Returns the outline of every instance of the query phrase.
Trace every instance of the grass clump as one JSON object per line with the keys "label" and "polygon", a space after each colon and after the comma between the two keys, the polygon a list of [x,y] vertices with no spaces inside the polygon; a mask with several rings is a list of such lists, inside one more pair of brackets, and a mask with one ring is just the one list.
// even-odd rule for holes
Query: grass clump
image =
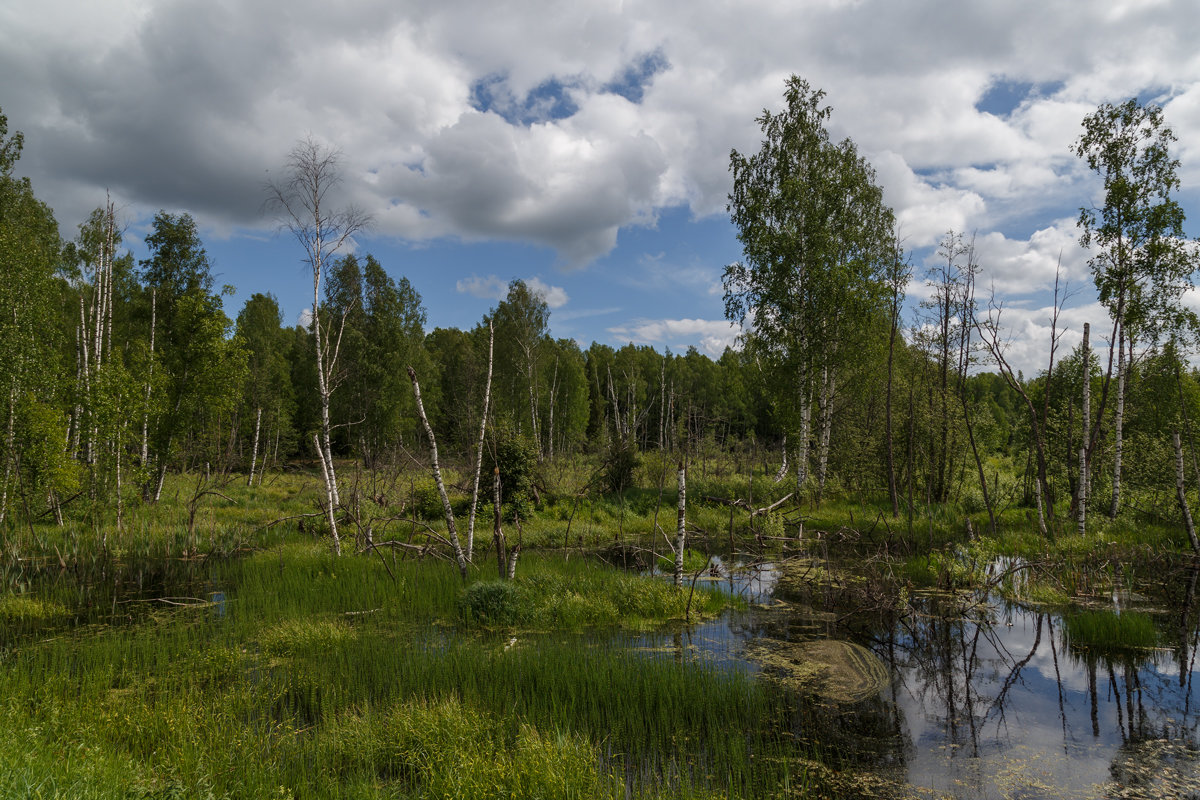
{"label": "grass clump", "polygon": [[591,744],[580,736],[567,733],[544,733],[528,723],[518,723],[513,731],[493,715],[463,705],[456,697],[445,697],[434,701],[414,700],[400,703],[381,711],[344,717],[329,727],[322,738],[328,753],[326,762],[351,783],[382,779],[405,796],[451,798],[585,798],[615,796],[617,787],[600,776],[597,754]]}
{"label": "grass clump", "polygon": [[327,620],[302,618],[287,620],[264,631],[259,638],[259,643],[265,652],[276,655],[318,654],[336,647],[353,635],[351,629],[343,623]]}
{"label": "grass clump", "polygon": [[71,616],[70,611],[61,604],[26,594],[11,594],[0,597],[0,626],[40,626],[63,621]]}
{"label": "grass clump", "polygon": [[579,629],[587,627],[614,627],[643,628],[689,617],[702,618],[717,614],[727,606],[729,600],[719,592],[697,586],[693,593],[688,586],[682,590],[661,579],[641,576],[588,562],[550,565],[532,560],[525,574],[512,581],[487,581],[473,584],[464,591],[458,607],[460,620],[466,624],[488,627],[506,627],[524,625],[539,629]]}
{"label": "grass clump", "polygon": [[1065,630],[1069,644],[1074,648],[1095,650],[1101,652],[1122,652],[1151,649],[1156,646],[1158,639],[1157,632],[1150,617],[1146,614],[1138,612],[1115,613],[1111,611],[1085,611],[1065,618]]}
{"label": "grass clump", "polygon": [[530,610],[525,603],[514,582],[495,580],[474,583],[465,590],[459,604],[459,615],[462,620],[488,626],[502,627],[520,624],[528,618]]}

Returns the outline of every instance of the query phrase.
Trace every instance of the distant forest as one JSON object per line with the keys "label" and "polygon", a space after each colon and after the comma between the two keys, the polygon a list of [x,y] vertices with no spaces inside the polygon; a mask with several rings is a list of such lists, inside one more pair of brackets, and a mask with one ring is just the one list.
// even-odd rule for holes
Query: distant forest
{"label": "distant forest", "polygon": [[[832,142],[822,93],[793,77],[780,113],[763,112],[761,150],[731,155],[730,209],[745,255],[724,272],[727,317],[746,325],[742,343],[714,360],[690,348],[684,353],[553,339],[547,302],[520,280],[473,329],[430,328],[418,288],[399,275],[404,269],[347,247],[366,219],[321,205],[337,178],[337,154],[308,141],[289,154],[287,182],[271,187],[269,199],[309,260],[316,303],[310,325],[287,327],[273,295],[254,294],[231,321],[226,315],[196,223],[186,212],[157,213],[140,262],[124,249],[114,203],[106,201],[67,239],[28,181],[14,175],[23,142],[0,114],[0,382],[6,392],[0,448],[0,516],[7,525],[156,501],[168,470],[259,476],[292,463],[319,464],[337,503],[335,464],[353,460],[370,470],[424,464],[431,453],[414,390],[416,384],[443,459],[470,466],[481,435],[492,458],[515,443],[541,465],[585,454],[603,465],[601,490],[623,490],[641,453],[665,450],[697,471],[727,454],[790,483],[808,500],[861,494],[900,513],[919,504],[955,504],[967,514],[1024,507],[1043,529],[1086,524],[1086,513],[1139,513],[1177,518],[1187,493],[1200,485],[1195,439],[1200,410],[1200,377],[1187,364],[1199,326],[1180,300],[1194,278],[1196,247],[1184,238],[1171,133],[1155,106],[1106,104],[1085,119],[1075,150],[1104,182],[1104,205],[1080,209],[1080,233],[1110,325],[1068,352],[1058,347],[1059,325],[1045,345],[1044,369],[1027,376],[1009,367],[999,306],[976,299],[977,255],[969,233],[947,232],[933,267],[915,272],[871,168],[850,140]],[[926,282],[928,299],[907,312],[904,290],[913,279]]]}

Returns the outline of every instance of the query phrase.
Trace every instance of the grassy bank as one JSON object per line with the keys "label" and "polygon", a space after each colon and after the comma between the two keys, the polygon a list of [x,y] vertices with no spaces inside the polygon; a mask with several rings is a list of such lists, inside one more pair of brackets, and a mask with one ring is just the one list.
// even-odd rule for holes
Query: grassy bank
{"label": "grassy bank", "polygon": [[[8,600],[2,605],[12,626],[0,666],[0,795],[59,797],[619,797],[629,785],[639,796],[770,796],[785,784],[803,783],[806,765],[785,731],[789,699],[769,687],[690,659],[677,660],[606,645],[608,637],[633,620],[638,627],[678,623],[682,593],[660,581],[623,574],[594,561],[531,557],[510,587],[513,621],[480,620],[469,600],[487,582],[465,587],[454,568],[447,563],[332,556],[323,543],[295,538],[244,557],[193,564],[188,592],[156,599],[132,591],[85,608],[71,608],[69,580]],[[697,589],[692,612],[711,613],[726,602],[721,596]]]}

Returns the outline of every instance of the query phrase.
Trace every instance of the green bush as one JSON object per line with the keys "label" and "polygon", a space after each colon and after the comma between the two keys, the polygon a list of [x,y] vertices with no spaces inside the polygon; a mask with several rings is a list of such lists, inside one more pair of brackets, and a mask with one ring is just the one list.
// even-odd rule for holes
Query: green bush
{"label": "green bush", "polygon": [[490,503],[492,496],[492,483],[495,469],[499,468],[501,480],[501,493],[505,520],[510,522],[517,516],[526,520],[531,516],[532,496],[532,487],[537,467],[537,451],[535,445],[524,433],[519,432],[509,423],[499,423],[493,430],[485,451],[481,480],[481,497]]}
{"label": "green bush", "polygon": [[633,484],[634,475],[640,461],[640,457],[633,443],[614,440],[609,446],[605,455],[604,484],[608,492],[615,493],[620,493]]}
{"label": "green bush", "polygon": [[516,587],[511,581],[481,581],[466,588],[459,604],[460,617],[466,622],[472,622],[488,626],[507,626],[522,623],[529,615],[523,607]]}

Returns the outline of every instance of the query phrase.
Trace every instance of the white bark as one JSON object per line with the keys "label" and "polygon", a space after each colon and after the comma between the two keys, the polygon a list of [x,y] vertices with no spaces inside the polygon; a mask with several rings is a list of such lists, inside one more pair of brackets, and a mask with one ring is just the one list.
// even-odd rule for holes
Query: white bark
{"label": "white bark", "polygon": [[477,444],[476,462],[468,524],[466,557],[468,561],[473,561],[473,552],[474,534],[479,494],[479,487],[486,428],[490,407],[490,396],[493,373],[494,353],[494,324],[489,320],[489,354],[488,367],[483,407]]}
{"label": "white bark", "polygon": [[15,433],[15,406],[16,390],[15,383],[10,389],[7,426],[5,441],[5,468],[3,484],[0,488],[0,525],[5,521],[7,514],[7,506],[9,491],[9,484],[11,479],[14,455]]}
{"label": "white bark", "polygon": [[318,434],[314,433],[313,440],[321,467],[324,482],[326,489],[326,512],[334,544],[335,555],[341,556],[341,545],[336,524],[336,514],[337,504],[331,488],[334,484],[331,474],[331,465],[326,460],[326,455]]}
{"label": "white bark", "polygon": [[152,379],[153,373],[156,331],[156,286],[152,290],[152,313],[149,348],[150,358],[147,380],[144,391],[144,406],[142,424],[141,459],[143,469],[148,462],[148,421]]}
{"label": "white bark", "polygon": [[676,538],[674,548],[675,552],[674,577],[675,586],[682,588],[683,582],[683,572],[684,554],[686,543],[686,465],[681,461],[678,468],[678,516]]}
{"label": "white bark", "polygon": [[252,452],[252,458],[248,476],[247,486],[252,486],[254,481],[255,471],[257,464],[257,460],[262,412],[262,408],[258,407],[256,415],[256,420]]}
{"label": "white bark", "polygon": [[607,380],[608,390],[613,411],[614,426],[619,442],[625,442],[626,434],[622,423],[618,400],[615,391],[612,379],[611,370],[611,365],[607,369]]}
{"label": "white bark", "polygon": [[435,481],[443,506],[449,536],[461,574],[464,580],[468,577],[467,561],[458,536],[453,511],[444,486],[439,464],[435,434],[427,418],[422,402],[418,380],[414,369],[409,365],[408,374],[412,383],[419,415],[427,434],[431,450],[431,464]]}
{"label": "white bark", "polygon": [[808,458],[811,417],[811,404],[808,394],[807,387],[802,378],[799,398],[800,414],[800,426],[796,468],[797,482],[797,491],[802,492],[808,480]]}
{"label": "white bark", "polygon": [[554,414],[557,392],[558,357],[556,356],[553,376],[551,386],[549,400],[549,414],[547,444],[548,448],[548,456],[552,461],[554,457]]}
{"label": "white bark", "polygon": [[780,483],[787,474],[789,465],[788,460],[787,438],[785,433],[781,443],[782,459],[782,463],[774,478],[774,483]]}
{"label": "white bark", "polygon": [[1088,482],[1089,468],[1087,455],[1091,432],[1090,419],[1090,324],[1085,322],[1083,328],[1082,351],[1082,437],[1079,452],[1079,476],[1077,488],[1077,527],[1080,535],[1086,534],[1086,507],[1088,495]]}
{"label": "white bark", "polygon": [[503,580],[506,576],[506,563],[507,559],[505,538],[502,528],[501,480],[498,466],[494,469],[493,482],[493,506],[494,510],[493,539],[496,552],[498,571],[498,576]]}
{"label": "white bark", "polygon": [[827,464],[830,445],[833,413],[834,377],[826,366],[823,370],[822,387],[819,402],[819,417],[820,429],[818,447],[818,465],[817,469],[818,485],[818,496],[824,490],[827,474]]}
{"label": "white bark", "polygon": [[1045,518],[1043,498],[1043,486],[1039,476],[1035,475],[1034,479],[1036,491],[1037,509],[1037,517],[1040,534],[1044,537],[1048,535],[1048,531]]}
{"label": "white bark", "polygon": [[1109,512],[1109,517],[1115,519],[1119,510],[1123,446],[1123,426],[1125,391],[1124,392],[1127,364],[1125,358],[1124,329],[1122,324],[1118,332],[1118,367],[1114,424],[1114,456],[1112,496]]}
{"label": "white bark", "polygon": [[284,224],[303,247],[313,275],[314,300],[312,308],[318,383],[321,408],[321,440],[316,443],[325,464],[326,491],[331,501],[330,519],[335,543],[339,542],[333,510],[340,504],[331,446],[329,407],[341,338],[340,333],[331,353],[326,351],[328,342],[322,331],[320,315],[320,288],[325,262],[353,237],[370,223],[370,216],[353,207],[332,211],[325,202],[327,193],[340,182],[339,153],[316,142],[311,137],[297,143],[288,156],[286,175],[282,183],[271,182],[267,185],[268,201],[280,215]]}
{"label": "white bark", "polygon": [[1176,478],[1177,498],[1185,524],[1185,529],[1194,552],[1200,555],[1200,545],[1186,498],[1186,489],[1184,463],[1180,434],[1177,429],[1173,434],[1173,441],[1176,465]]}

